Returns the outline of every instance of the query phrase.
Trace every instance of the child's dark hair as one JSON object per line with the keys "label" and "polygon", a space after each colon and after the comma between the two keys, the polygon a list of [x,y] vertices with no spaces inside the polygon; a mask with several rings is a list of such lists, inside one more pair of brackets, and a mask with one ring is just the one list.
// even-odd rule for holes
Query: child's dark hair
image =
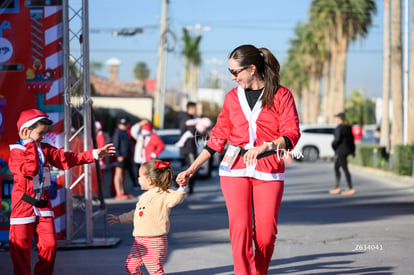
{"label": "child's dark hair", "polygon": [[159,160],[149,160],[141,165],[145,168],[144,173],[148,178],[152,180],[155,185],[164,191],[168,190],[169,187],[173,180],[173,171],[168,162],[164,162]]}
{"label": "child's dark hair", "polygon": [[35,129],[38,125],[45,125],[49,126],[53,124],[53,123],[50,119],[46,118],[43,118],[41,119],[28,128],[31,130]]}

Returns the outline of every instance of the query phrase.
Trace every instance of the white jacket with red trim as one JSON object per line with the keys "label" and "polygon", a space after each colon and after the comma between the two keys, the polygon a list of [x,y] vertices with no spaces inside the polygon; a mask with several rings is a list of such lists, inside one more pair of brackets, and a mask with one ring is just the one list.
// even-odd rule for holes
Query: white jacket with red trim
{"label": "white jacket with red trim", "polygon": [[24,192],[31,197],[36,199],[35,185],[39,183],[39,172],[40,168],[39,155],[40,153],[43,160],[45,172],[43,176],[44,180],[44,198],[48,200],[49,194],[47,188],[50,184],[50,175],[46,174],[50,171],[51,166],[61,169],[68,169],[75,166],[93,162],[98,156],[96,150],[89,150],[82,153],[65,152],[65,151],[58,149],[47,143],[41,143],[41,149],[39,150],[34,141],[31,140],[23,145],[19,144],[10,145],[10,149],[9,168],[13,175],[14,179],[14,183],[11,197],[12,203],[12,210],[10,220],[10,224],[28,224],[36,221],[36,216],[50,217],[54,216],[50,200],[48,201],[47,206],[43,208],[39,208],[28,203],[22,200]]}
{"label": "white jacket with red trim", "polygon": [[[282,136],[287,137],[291,142],[293,147],[285,150],[291,150],[297,143],[300,136],[299,121],[294,99],[290,91],[284,87],[280,87],[274,97],[272,108],[262,107],[262,99],[263,91],[252,110],[246,98],[244,89],[239,86],[233,89],[227,94],[220,114],[207,142],[207,146],[216,151],[222,153],[227,142],[231,145],[237,146],[247,150],[261,145],[266,141],[272,141]],[[262,180],[284,180],[284,162],[279,153],[258,159],[255,167],[247,167],[243,161],[243,157],[239,155],[236,159],[230,171],[220,169],[219,176],[248,177],[253,177]]]}

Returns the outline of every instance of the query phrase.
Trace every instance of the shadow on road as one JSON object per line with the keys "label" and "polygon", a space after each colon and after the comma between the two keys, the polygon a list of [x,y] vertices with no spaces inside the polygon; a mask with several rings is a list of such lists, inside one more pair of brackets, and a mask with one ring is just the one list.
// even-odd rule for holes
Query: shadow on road
{"label": "shadow on road", "polygon": [[[359,252],[354,252],[352,253],[334,253],[314,254],[289,258],[272,260],[270,266],[268,274],[270,275],[274,274],[312,274],[327,275],[350,274],[365,274],[388,275],[392,274],[393,267],[388,266],[366,267],[357,267],[353,266],[355,261],[351,259],[346,259],[339,261],[337,260],[331,261],[330,258],[338,258],[354,257],[358,256]],[[227,266],[224,266],[194,270],[184,271],[169,273],[171,275],[191,275],[195,274],[200,275],[228,274],[232,274],[233,268],[232,264]],[[305,262],[312,261],[309,263]]]}

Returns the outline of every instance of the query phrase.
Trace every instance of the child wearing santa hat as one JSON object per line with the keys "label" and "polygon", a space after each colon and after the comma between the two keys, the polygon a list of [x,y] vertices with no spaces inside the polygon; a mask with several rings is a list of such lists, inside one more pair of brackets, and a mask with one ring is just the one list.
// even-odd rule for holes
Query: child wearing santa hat
{"label": "child wearing santa hat", "polygon": [[13,263],[14,274],[31,274],[31,245],[33,237],[39,253],[39,259],[34,268],[34,274],[53,274],[56,251],[56,236],[54,222],[54,214],[49,197],[50,179],[50,170],[52,166],[62,169],[68,169],[74,166],[93,162],[107,155],[114,155],[115,149],[111,143],[100,148],[79,153],[66,152],[43,141],[52,122],[46,113],[36,109],[22,111],[17,122],[17,126],[20,139],[17,143],[10,146],[9,168],[15,178],[11,197],[12,203],[12,209],[10,220],[9,249]]}

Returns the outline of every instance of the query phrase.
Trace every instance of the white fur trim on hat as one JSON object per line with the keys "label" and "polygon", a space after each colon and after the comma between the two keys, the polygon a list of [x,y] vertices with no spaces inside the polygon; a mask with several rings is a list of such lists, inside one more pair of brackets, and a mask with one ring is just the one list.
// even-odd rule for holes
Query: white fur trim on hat
{"label": "white fur trim on hat", "polygon": [[37,117],[25,122],[26,123],[23,123],[19,129],[20,132],[22,129],[30,127],[40,120],[45,118],[49,118],[45,116],[40,116],[38,117]]}

